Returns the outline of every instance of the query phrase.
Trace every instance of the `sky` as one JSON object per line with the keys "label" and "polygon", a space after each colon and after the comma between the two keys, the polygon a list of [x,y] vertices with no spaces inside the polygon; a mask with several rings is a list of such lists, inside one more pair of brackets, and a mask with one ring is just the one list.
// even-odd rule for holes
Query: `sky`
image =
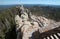
{"label": "sky", "polygon": [[60,0],[0,0],[0,5],[7,5],[18,4],[42,4],[53,5],[60,5]]}

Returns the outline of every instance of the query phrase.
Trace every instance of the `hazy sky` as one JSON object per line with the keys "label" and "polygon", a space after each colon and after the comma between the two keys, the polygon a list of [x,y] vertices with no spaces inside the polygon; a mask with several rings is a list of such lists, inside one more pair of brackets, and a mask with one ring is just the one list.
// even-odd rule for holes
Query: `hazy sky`
{"label": "hazy sky", "polygon": [[0,5],[4,5],[15,4],[44,4],[55,5],[60,5],[60,0],[0,0]]}

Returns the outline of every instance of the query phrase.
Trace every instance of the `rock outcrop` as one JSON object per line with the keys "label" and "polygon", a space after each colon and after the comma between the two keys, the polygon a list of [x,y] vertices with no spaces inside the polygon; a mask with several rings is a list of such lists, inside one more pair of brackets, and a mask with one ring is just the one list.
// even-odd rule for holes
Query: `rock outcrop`
{"label": "rock outcrop", "polygon": [[[42,17],[41,15],[39,18],[38,16],[31,15],[31,12],[30,13],[28,9],[24,9],[24,7],[23,6],[20,7],[20,12],[19,12],[21,14],[21,16],[17,15],[15,16],[15,22],[16,22],[16,32],[17,32],[17,39],[20,39],[20,32],[22,32],[22,39],[29,39],[30,37],[32,37],[32,34],[37,31],[39,31],[40,33],[42,33],[49,30],[54,28],[57,28],[55,27],[55,24],[57,24],[58,25],[57,27],[60,26],[57,23],[55,23],[55,21],[51,22],[53,20],[47,19],[48,18]],[[53,26],[52,24],[54,24]],[[55,24],[54,23],[55,23]]]}

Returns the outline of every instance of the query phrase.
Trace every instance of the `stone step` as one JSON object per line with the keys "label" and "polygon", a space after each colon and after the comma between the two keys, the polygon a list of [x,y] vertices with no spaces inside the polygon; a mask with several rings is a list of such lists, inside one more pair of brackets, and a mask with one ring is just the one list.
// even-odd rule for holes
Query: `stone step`
{"label": "stone step", "polygon": [[55,33],[54,36],[56,39],[60,39],[59,38]]}
{"label": "stone step", "polygon": [[46,39],[45,37],[44,39]]}
{"label": "stone step", "polygon": [[47,39],[50,39],[50,37],[47,37]]}
{"label": "stone step", "polygon": [[51,39],[55,39],[54,38],[51,34],[50,38],[51,36]]}
{"label": "stone step", "polygon": [[60,33],[57,33],[58,36],[60,36]]}

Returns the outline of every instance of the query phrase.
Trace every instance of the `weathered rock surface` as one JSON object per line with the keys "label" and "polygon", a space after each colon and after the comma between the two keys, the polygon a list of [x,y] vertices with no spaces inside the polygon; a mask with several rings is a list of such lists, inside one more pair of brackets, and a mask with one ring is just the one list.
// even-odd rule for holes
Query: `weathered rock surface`
{"label": "weathered rock surface", "polygon": [[[28,39],[33,36],[32,34],[37,31],[40,31],[38,32],[42,33],[55,28],[60,26],[60,22],[56,22],[50,19],[48,19],[44,17],[40,16],[40,17],[32,15],[29,16],[28,12],[26,12],[23,6],[20,8],[21,10],[20,14],[21,12],[21,16],[17,15],[15,16],[16,28],[17,35],[17,39],[20,39],[20,34],[19,36],[20,32],[19,34],[20,30],[19,32],[20,29],[23,34],[22,35],[22,39]],[[30,18],[29,19],[29,17],[30,17]],[[30,19],[32,20],[29,20]]]}

